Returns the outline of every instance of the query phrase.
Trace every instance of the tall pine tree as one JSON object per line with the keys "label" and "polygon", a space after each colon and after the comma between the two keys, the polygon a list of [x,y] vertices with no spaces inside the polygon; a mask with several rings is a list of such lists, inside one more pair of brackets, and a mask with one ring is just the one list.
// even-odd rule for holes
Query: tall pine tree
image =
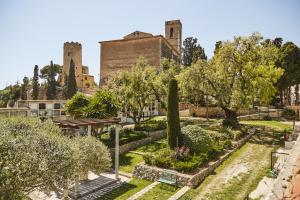
{"label": "tall pine tree", "polygon": [[32,96],[33,100],[37,100],[39,95],[39,70],[38,65],[35,65],[34,70],[33,82],[32,85],[33,89]]}
{"label": "tall pine tree", "polygon": [[47,79],[47,86],[46,95],[48,100],[52,100],[56,98],[56,81],[55,76],[56,74],[55,69],[53,63],[53,61],[50,62],[49,73]]}
{"label": "tall pine tree", "polygon": [[75,75],[75,64],[73,60],[71,59],[70,63],[69,74],[69,75],[67,79],[67,87],[66,96],[68,99],[73,97],[77,92],[77,85]]}
{"label": "tall pine tree", "polygon": [[168,101],[167,116],[167,123],[168,121],[167,127],[168,143],[171,149],[173,149],[178,146],[181,146],[182,140],[180,125],[179,114],[179,107],[178,88],[178,84],[176,80],[177,79],[171,79],[169,85]]}

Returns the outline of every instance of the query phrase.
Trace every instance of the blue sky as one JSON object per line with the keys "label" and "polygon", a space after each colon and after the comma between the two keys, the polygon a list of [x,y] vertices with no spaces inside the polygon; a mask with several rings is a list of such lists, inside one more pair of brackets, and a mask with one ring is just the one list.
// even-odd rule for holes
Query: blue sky
{"label": "blue sky", "polygon": [[158,34],[164,34],[164,21],[174,19],[180,19],[183,25],[183,38],[190,36],[197,37],[209,57],[211,58],[216,40],[230,40],[236,35],[248,35],[255,31],[259,32],[266,38],[282,37],[286,41],[292,41],[300,47],[300,1],[294,0],[187,0],[151,0],[146,1],[138,0],[113,0],[107,1],[94,0],[0,0],[0,89],[17,81],[21,81],[24,76],[32,76],[34,65],[44,66],[52,60],[56,63],[62,64],[63,54],[63,42],[68,41],[76,41],[83,44],[83,64],[88,66],[98,82],[100,70],[100,50],[98,42],[104,40],[118,39],[131,32],[137,30]]}

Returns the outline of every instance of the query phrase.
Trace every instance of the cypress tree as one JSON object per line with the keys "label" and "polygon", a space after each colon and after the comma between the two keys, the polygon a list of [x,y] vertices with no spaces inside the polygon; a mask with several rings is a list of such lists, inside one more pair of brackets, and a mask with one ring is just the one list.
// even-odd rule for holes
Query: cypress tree
{"label": "cypress tree", "polygon": [[71,59],[70,63],[69,74],[68,78],[67,79],[67,90],[66,95],[68,99],[74,96],[77,92],[77,85],[75,75],[75,64],[73,60]]}
{"label": "cypress tree", "polygon": [[48,100],[52,100],[56,98],[56,84],[55,75],[55,71],[53,63],[53,61],[50,62],[49,73],[47,79],[47,86],[46,95]]}
{"label": "cypress tree", "polygon": [[21,99],[23,100],[27,100],[27,93],[29,82],[28,76],[27,78],[26,75],[23,79],[23,83],[21,87]]}
{"label": "cypress tree", "polygon": [[173,149],[178,146],[181,146],[182,141],[180,125],[179,114],[179,108],[178,89],[178,85],[176,79],[171,79],[169,83],[168,99],[167,114],[167,123],[168,121],[167,127],[168,143],[171,149]]}
{"label": "cypress tree", "polygon": [[39,70],[38,65],[35,65],[34,70],[33,81],[32,86],[33,84],[33,89],[32,96],[33,100],[37,100],[39,95],[39,78],[38,74]]}

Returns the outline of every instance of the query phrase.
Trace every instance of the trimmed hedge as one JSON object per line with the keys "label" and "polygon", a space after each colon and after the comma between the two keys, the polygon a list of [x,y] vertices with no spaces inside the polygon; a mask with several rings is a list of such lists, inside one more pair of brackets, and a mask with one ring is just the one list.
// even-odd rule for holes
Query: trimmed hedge
{"label": "trimmed hedge", "polygon": [[282,113],[282,117],[286,119],[291,120],[296,119],[296,112],[295,111],[291,109],[286,108],[284,109],[283,109]]}
{"label": "trimmed hedge", "polygon": [[167,128],[167,124],[166,121],[160,120],[147,120],[149,121],[140,122],[142,123],[138,126],[135,126],[134,130],[139,131],[154,132],[154,131],[163,130]]}
{"label": "trimmed hedge", "polygon": [[177,160],[174,156],[175,151],[168,149],[163,149],[155,153],[150,154],[146,154],[142,156],[146,164],[153,166],[156,166],[161,168],[172,169],[181,172],[190,172],[196,169],[205,163],[208,159],[206,154],[190,155],[183,161],[179,160]]}

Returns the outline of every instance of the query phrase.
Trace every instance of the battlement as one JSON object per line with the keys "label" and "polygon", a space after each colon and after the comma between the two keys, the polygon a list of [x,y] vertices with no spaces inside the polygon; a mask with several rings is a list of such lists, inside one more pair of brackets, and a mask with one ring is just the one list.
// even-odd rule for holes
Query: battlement
{"label": "battlement", "polygon": [[77,42],[76,42],[70,41],[72,42],[66,42],[64,43],[64,47],[77,47],[81,48],[82,47],[81,43]]}
{"label": "battlement", "polygon": [[171,20],[169,21],[165,21],[165,25],[173,25],[177,24],[181,25],[181,21],[179,20]]}

